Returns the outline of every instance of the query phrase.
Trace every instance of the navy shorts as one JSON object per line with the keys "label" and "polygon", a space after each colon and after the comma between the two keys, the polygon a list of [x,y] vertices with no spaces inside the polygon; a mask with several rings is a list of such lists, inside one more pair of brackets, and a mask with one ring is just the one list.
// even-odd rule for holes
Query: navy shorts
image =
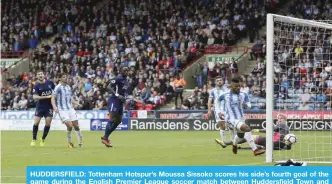
{"label": "navy shorts", "polygon": [[121,100],[114,98],[110,99],[109,98],[108,104],[108,108],[110,113],[115,114],[117,114],[122,115],[123,113],[123,107],[124,103]]}
{"label": "navy shorts", "polygon": [[35,114],[35,116],[43,118],[41,117],[53,117],[53,109],[46,108],[44,109],[36,109]]}

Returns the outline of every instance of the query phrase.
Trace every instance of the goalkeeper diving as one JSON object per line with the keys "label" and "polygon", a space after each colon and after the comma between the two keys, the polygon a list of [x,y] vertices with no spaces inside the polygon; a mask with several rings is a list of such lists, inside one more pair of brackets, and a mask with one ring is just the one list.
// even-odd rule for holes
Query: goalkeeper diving
{"label": "goalkeeper diving", "polygon": [[[273,149],[276,150],[290,150],[292,146],[291,143],[287,143],[284,141],[284,137],[291,132],[290,131],[288,124],[287,126],[287,118],[285,115],[279,114],[277,123],[274,127],[273,132],[274,130],[273,137]],[[266,136],[258,135],[253,135],[253,138],[255,143],[259,149],[265,149],[266,145]],[[261,133],[265,133],[266,132],[265,128],[260,130],[256,129],[257,130],[253,130],[253,132]],[[226,145],[232,145],[232,141],[227,141],[223,143]],[[246,147],[238,146],[238,149],[251,149],[250,147]],[[245,139],[243,139],[237,142],[240,144],[247,142]]]}

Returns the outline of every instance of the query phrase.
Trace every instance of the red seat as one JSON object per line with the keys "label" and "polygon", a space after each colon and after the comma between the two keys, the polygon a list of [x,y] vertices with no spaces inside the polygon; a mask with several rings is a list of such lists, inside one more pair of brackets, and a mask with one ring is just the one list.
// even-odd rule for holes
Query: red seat
{"label": "red seat", "polygon": [[136,109],[141,108],[143,107],[144,109],[144,104],[140,103],[136,103]]}

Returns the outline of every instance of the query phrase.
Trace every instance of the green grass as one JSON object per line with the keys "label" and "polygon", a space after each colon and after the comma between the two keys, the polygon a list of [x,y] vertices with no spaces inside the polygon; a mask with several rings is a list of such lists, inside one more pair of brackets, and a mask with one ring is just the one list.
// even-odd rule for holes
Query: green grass
{"label": "green grass", "polygon": [[[41,148],[38,141],[36,147],[30,147],[31,136],[31,132],[24,131],[1,131],[2,145],[2,158],[1,183],[20,183],[25,182],[25,172],[26,166],[52,165],[56,166],[67,165],[77,166],[84,165],[104,165],[108,166],[117,165],[248,165],[246,166],[255,165],[274,165],[264,163],[265,159],[265,155],[255,157],[251,150],[239,150],[238,155],[233,154],[230,147],[224,149],[218,146],[214,142],[214,138],[219,138],[219,132],[190,131],[188,132],[170,132],[122,131],[115,132],[112,136],[112,141],[115,147],[113,148],[105,148],[100,142],[100,137],[104,132],[83,132],[85,144],[85,148],[79,148],[71,149],[67,148],[65,131],[51,131],[47,139],[46,146]],[[313,140],[304,133],[302,137],[298,133],[298,139],[302,141],[301,149],[294,149],[294,151],[287,151],[291,156],[300,155],[306,152],[306,147],[302,145]],[[322,141],[331,143],[328,147],[314,147],[317,149],[325,149],[323,156],[327,157],[332,154],[331,144],[332,145],[331,138]],[[330,133],[319,132],[327,138]],[[77,140],[75,134],[72,134],[74,144]],[[41,136],[42,131],[37,135]]]}

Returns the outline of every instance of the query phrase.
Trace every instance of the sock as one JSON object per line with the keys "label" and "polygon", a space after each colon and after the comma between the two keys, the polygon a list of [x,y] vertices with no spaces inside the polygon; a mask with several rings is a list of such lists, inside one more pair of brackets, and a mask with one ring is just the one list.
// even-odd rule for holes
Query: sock
{"label": "sock", "polygon": [[232,130],[228,131],[230,132],[230,139],[233,143],[234,142],[235,136],[236,135],[234,131]]}
{"label": "sock", "polygon": [[82,134],[79,128],[75,129],[75,131],[79,144],[82,144],[83,138]]}
{"label": "sock", "polygon": [[106,124],[104,139],[107,140],[108,140],[109,137],[111,133],[110,129],[111,130],[112,121],[108,121],[107,126]]}
{"label": "sock", "polygon": [[237,146],[237,145],[242,139],[237,136],[236,134],[233,142],[234,147],[235,146]]}
{"label": "sock", "polygon": [[113,123],[112,124],[110,130],[110,134],[114,131],[121,122],[119,124],[115,122]]}
{"label": "sock", "polygon": [[37,134],[39,126],[37,125],[33,125],[33,140],[36,140],[37,138]]}
{"label": "sock", "polygon": [[71,131],[67,130],[67,141],[68,143],[72,143],[71,130],[69,130]]}
{"label": "sock", "polygon": [[244,138],[245,138],[249,145],[252,149],[254,152],[257,148],[257,147],[255,143],[254,144],[254,140],[253,140],[251,131],[246,133],[245,134]]}
{"label": "sock", "polygon": [[223,142],[225,142],[226,138],[226,130],[224,130],[220,129],[220,134],[222,143]]}
{"label": "sock", "polygon": [[46,126],[45,124],[44,129],[42,139],[45,140],[49,132],[50,128],[50,126]]}

